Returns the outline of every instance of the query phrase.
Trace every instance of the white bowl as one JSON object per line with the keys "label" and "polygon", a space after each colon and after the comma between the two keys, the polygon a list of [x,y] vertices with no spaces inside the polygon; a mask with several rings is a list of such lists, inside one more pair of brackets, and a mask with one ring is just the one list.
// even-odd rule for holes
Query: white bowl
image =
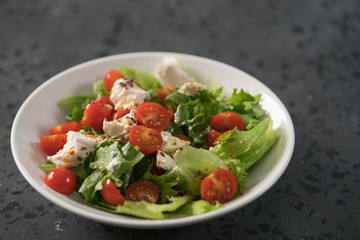
{"label": "white bowl", "polygon": [[[18,168],[27,181],[41,194],[55,204],[73,213],[95,221],[118,226],[137,228],[165,228],[181,226],[200,222],[224,215],[242,207],[251,202],[267,191],[280,177],[285,170],[291,158],[293,152],[295,139],[294,128],[289,113],[276,95],[260,81],[240,70],[226,64],[216,61],[201,57],[177,53],[159,52],[140,52],[134,53],[120,54],[93,60],[73,67],[58,74],[42,84],[28,97],[19,110],[13,123],[11,135],[11,146],[13,155]],[[62,195],[47,187],[43,182],[44,174],[37,164],[46,162],[46,157],[40,147],[39,142],[40,137],[48,134],[48,129],[65,122],[65,114],[58,109],[57,104],[59,100],[74,94],[83,94],[87,95],[91,92],[92,83],[103,77],[108,70],[121,66],[128,66],[144,72],[153,73],[154,66],[161,62],[162,58],[169,55],[177,57],[184,66],[201,78],[210,77],[216,84],[224,86],[225,93],[231,95],[233,88],[242,88],[253,94],[262,94],[262,106],[273,120],[274,128],[281,136],[279,140],[267,155],[249,172],[249,180],[243,195],[225,204],[223,208],[215,211],[200,215],[168,220],[147,220],[105,212],[86,205],[80,195],[75,193],[69,196]]]}

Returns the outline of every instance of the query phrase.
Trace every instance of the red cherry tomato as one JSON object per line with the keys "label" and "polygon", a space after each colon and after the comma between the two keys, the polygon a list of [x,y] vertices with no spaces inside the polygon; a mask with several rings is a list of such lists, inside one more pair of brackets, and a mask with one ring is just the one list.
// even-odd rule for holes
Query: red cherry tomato
{"label": "red cherry tomato", "polygon": [[50,156],[55,154],[60,150],[61,150],[66,143],[67,141],[67,135],[65,134],[57,134],[53,135],[50,135],[41,137],[40,139],[40,143],[44,151]]}
{"label": "red cherry tomato", "polygon": [[101,192],[103,199],[109,204],[114,206],[121,205],[124,203],[125,199],[123,195],[121,194],[119,190],[109,178],[104,182]]}
{"label": "red cherry tomato", "polygon": [[207,136],[207,142],[209,147],[213,147],[215,146],[215,142],[219,136],[222,134],[219,132],[214,130],[210,130],[209,134]]}
{"label": "red cherry tomato", "polygon": [[128,189],[125,195],[125,199],[131,201],[145,201],[151,203],[157,203],[159,199],[159,189],[155,183],[149,181],[141,180],[132,184]]}
{"label": "red cherry tomato", "polygon": [[112,114],[111,119],[112,120],[119,119],[130,112],[130,110],[128,109],[120,109],[116,111]]}
{"label": "red cherry tomato", "polygon": [[200,186],[200,192],[203,199],[215,205],[216,201],[223,203],[230,201],[235,195],[237,191],[238,185],[237,180],[235,176],[231,171],[224,169],[218,169],[203,179]]}
{"label": "red cherry tomato", "polygon": [[93,128],[96,131],[100,130],[102,127],[105,117],[108,121],[111,117],[111,111],[107,105],[104,102],[100,101],[93,101],[87,105],[84,112],[84,115],[81,121],[82,126],[89,126]]}
{"label": "red cherry tomato", "polygon": [[174,123],[174,113],[173,109],[169,106],[164,107],[167,109],[170,115],[170,122]]}
{"label": "red cherry tomato", "polygon": [[115,81],[121,78],[123,78],[123,76],[119,71],[112,69],[114,70],[111,70],[105,75],[104,80],[104,88],[109,92],[110,92],[113,85],[114,85]]}
{"label": "red cherry tomato", "polygon": [[47,173],[43,180],[45,183],[47,185],[54,190],[60,193],[67,195],[71,194],[72,192],[76,187],[76,177],[74,173],[68,169],[66,168],[55,168]]}
{"label": "red cherry tomato", "polygon": [[137,108],[136,112],[136,116],[139,122],[146,127],[154,129],[160,132],[165,129],[166,129],[170,122],[170,115],[168,111],[161,105],[157,103],[151,102],[145,102],[141,104]]}
{"label": "red cherry tomato", "polygon": [[65,123],[50,129],[49,131],[50,135],[59,134],[65,134],[70,131],[74,131],[76,132],[80,130],[81,128],[82,127],[80,122],[79,122],[73,121],[75,122],[71,122]]}
{"label": "red cherry tomato", "polygon": [[129,141],[133,146],[137,146],[139,147],[141,152],[147,155],[147,154],[151,154],[157,151],[161,147],[163,139],[162,138],[161,134],[157,131],[153,129],[140,125],[135,125],[137,126],[132,127],[129,132]]}
{"label": "red cherry tomato", "polygon": [[104,103],[110,105],[113,109],[114,107],[114,105],[110,99],[110,97],[108,96],[102,96],[98,98],[94,101],[103,101]]}
{"label": "red cherry tomato", "polygon": [[164,102],[165,98],[169,95],[170,91],[166,88],[158,88],[157,90],[156,88],[157,95],[159,99],[163,102]]}
{"label": "red cherry tomato", "polygon": [[217,131],[222,133],[223,132],[234,129],[236,126],[240,131],[244,131],[245,127],[244,123],[241,117],[235,113],[227,111],[227,112],[220,113],[213,116],[210,122],[210,124],[211,128]]}

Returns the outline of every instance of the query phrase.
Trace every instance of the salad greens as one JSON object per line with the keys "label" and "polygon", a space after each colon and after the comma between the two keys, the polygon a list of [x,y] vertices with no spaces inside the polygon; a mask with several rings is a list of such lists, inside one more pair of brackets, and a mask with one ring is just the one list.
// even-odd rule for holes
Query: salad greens
{"label": "salad greens", "polygon": [[[194,96],[188,96],[177,91],[167,96],[164,102],[160,101],[156,94],[156,89],[161,86],[154,76],[126,67],[122,67],[118,69],[124,76],[133,78],[144,89],[150,93],[151,101],[160,103],[171,107],[174,112],[174,122],[169,124],[166,130],[174,134],[182,134],[192,138],[192,146],[185,146],[174,155],[175,167],[161,175],[154,174],[152,170],[155,163],[154,156],[141,153],[138,147],[132,146],[129,142],[114,138],[107,138],[97,147],[96,151],[87,157],[83,164],[69,169],[76,174],[79,186],[78,192],[84,196],[85,202],[96,208],[115,213],[119,213],[149,219],[164,219],[183,216],[200,214],[218,209],[222,207],[221,203],[212,204],[200,198],[200,186],[202,179],[219,168],[230,170],[235,175],[238,182],[238,192],[243,192],[247,179],[247,171],[263,157],[274,145],[280,137],[272,128],[272,120],[266,116],[264,111],[259,104],[262,95],[253,96],[241,89],[235,89],[229,99],[224,96],[221,87],[213,91],[206,89],[198,90],[198,94]],[[160,195],[158,203],[154,204],[143,201],[138,202],[126,201],[123,205],[113,206],[105,202],[101,195],[103,184],[109,177],[123,195],[131,184],[139,180],[148,180],[154,182],[160,190]],[[231,111],[241,116],[244,121],[246,130],[241,132],[236,128],[224,133],[218,138],[214,147],[209,149],[206,138],[210,131],[210,121],[213,116],[226,111]],[[59,106],[67,115],[68,121],[80,121],[83,115],[84,109],[88,103],[100,96],[109,95],[100,80],[93,84],[93,93],[89,96],[71,96],[59,102]],[[96,132],[89,127],[85,127],[80,132],[97,136],[104,132]],[[46,172],[56,167],[53,163],[48,162],[39,166]]]}

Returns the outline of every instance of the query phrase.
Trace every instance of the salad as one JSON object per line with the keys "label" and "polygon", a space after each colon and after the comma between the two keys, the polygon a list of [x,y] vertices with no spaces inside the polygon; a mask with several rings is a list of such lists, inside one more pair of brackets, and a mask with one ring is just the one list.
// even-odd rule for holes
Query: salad
{"label": "salad", "polygon": [[154,68],[154,74],[149,74],[127,67],[110,70],[103,78],[93,83],[93,90],[88,96],[80,95],[70,96],[60,101],[58,105],[67,116],[67,122],[49,129],[49,134],[40,138],[41,146],[47,156],[47,162],[38,166],[45,171],[44,183],[61,194],[81,194],[88,205],[109,212],[154,220],[196,215],[222,208],[224,204],[241,195],[246,186],[248,172],[276,143],[280,136],[272,128],[272,121],[260,106],[261,95],[254,96],[241,89],[234,89],[231,97],[224,97],[221,88],[203,84],[174,57],[167,57]]}

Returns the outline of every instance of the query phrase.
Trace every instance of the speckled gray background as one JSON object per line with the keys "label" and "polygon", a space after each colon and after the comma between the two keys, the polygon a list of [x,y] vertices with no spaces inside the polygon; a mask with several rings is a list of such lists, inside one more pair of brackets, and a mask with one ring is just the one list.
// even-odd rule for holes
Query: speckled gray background
{"label": "speckled gray background", "polygon": [[[65,1],[0,0],[0,111],[1,162],[0,167],[0,239],[198,239],[360,239],[360,186],[359,182],[360,152],[360,2],[343,0],[295,1],[282,0],[264,1],[169,0],[157,1],[136,0],[100,1],[93,0]],[[21,104],[31,92],[50,77],[74,65],[102,56],[127,52],[156,50],[188,53],[208,57],[230,64],[254,75],[272,89],[282,100],[291,114],[296,130],[296,146],[290,165],[280,180],[263,196],[246,207],[220,218],[192,226],[166,230],[134,230],[109,226],[90,221],[67,212],[51,203],[38,194],[24,179],[16,167],[11,153],[9,141],[12,121]]]}

